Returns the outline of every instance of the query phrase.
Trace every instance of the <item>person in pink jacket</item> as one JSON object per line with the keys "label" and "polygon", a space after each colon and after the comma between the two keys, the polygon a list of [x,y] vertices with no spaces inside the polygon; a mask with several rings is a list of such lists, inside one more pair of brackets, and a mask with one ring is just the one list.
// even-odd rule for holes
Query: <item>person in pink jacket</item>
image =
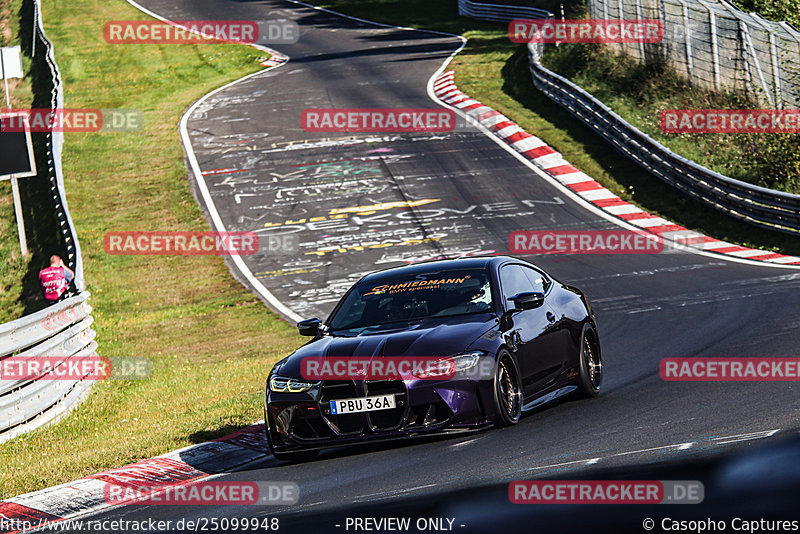
{"label": "person in pink jacket", "polygon": [[66,266],[61,258],[54,254],[50,259],[50,267],[41,270],[39,274],[39,278],[44,296],[48,301],[56,301],[61,299],[65,294],[69,285],[74,278],[74,272]]}

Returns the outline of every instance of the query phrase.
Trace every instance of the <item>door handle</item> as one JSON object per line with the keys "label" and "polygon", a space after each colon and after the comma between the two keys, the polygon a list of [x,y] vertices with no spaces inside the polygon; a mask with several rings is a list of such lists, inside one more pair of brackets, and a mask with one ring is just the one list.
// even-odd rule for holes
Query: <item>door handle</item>
{"label": "door handle", "polygon": [[554,323],[556,321],[556,317],[552,312],[548,311],[546,315],[547,318],[550,323]]}

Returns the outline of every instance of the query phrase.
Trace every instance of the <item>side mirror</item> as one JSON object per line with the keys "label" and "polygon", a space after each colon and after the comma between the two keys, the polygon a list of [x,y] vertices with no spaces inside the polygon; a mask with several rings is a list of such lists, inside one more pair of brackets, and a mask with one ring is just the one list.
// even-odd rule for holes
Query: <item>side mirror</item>
{"label": "side mirror", "polygon": [[319,333],[321,324],[322,324],[321,320],[317,318],[311,318],[297,323],[297,327],[300,335],[307,336],[315,336]]}
{"label": "side mirror", "polygon": [[522,292],[510,298],[514,304],[514,309],[517,311],[527,310],[541,307],[544,303],[545,297],[543,293],[537,292]]}

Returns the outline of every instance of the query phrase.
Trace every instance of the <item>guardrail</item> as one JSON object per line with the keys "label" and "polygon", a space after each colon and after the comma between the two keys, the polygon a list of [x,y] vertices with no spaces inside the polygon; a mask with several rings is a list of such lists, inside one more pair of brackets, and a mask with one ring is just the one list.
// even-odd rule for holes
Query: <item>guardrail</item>
{"label": "guardrail", "polygon": [[509,22],[515,19],[543,19],[552,18],[553,14],[548,11],[541,9],[529,7],[478,3],[467,0],[459,0],[458,3],[459,14],[480,20],[499,22]]}
{"label": "guardrail", "polygon": [[[528,45],[531,71],[534,85],[551,99],[560,105],[601,136],[619,151],[637,163],[650,173],[692,198],[726,214],[754,225],[795,235],[800,234],[800,195],[768,189],[731,178],[706,168],[674,153],[630,124],[582,88],[544,67],[540,62],[544,48],[540,43]],[[515,19],[546,18],[540,10],[524,7],[476,3],[469,0],[458,0],[459,14],[487,21],[508,22]]]}
{"label": "guardrail", "polygon": [[[48,177],[50,181],[53,200],[67,252],[67,263],[75,272],[74,284],[78,294],[45,309],[0,326],[0,364],[9,357],[48,357],[56,369],[69,364],[70,358],[94,355],[97,347],[96,334],[92,328],[91,308],[87,301],[90,295],[86,292],[80,247],[66,201],[61,158],[64,137],[62,132],[49,132],[45,137]],[[39,379],[19,380],[3,380],[0,374],[0,443],[39,427],[63,415],[73,408],[83,399],[94,381],[88,379],[62,380]],[[51,109],[63,107],[64,101],[60,72],[55,62],[53,46],[44,33],[39,0],[27,0],[24,6],[32,9],[35,25],[31,36],[35,62],[44,61],[50,74]]]}
{"label": "guardrail", "polygon": [[[93,355],[97,347],[95,331],[91,328],[93,320],[90,314],[92,309],[88,303],[89,293],[84,292],[65,300],[45,309],[0,326],[0,369],[4,360],[11,357],[48,357],[50,363],[57,369],[68,364],[71,357],[81,357]],[[3,380],[0,375],[0,442],[11,438],[40,426],[71,409],[92,384],[91,380]]]}
{"label": "guardrail", "polygon": [[[48,177],[51,183],[51,189],[60,228],[67,252],[66,262],[75,273],[74,285],[77,290],[81,291],[85,290],[85,284],[81,252],[73,222],[69,212],[66,199],[61,157],[64,140],[64,133],[60,131],[45,133],[46,139]],[[51,109],[64,108],[64,94],[60,71],[55,61],[54,48],[44,32],[41,10],[41,0],[28,0],[32,5],[35,24],[32,39],[32,49],[34,53],[34,61],[45,61],[51,76]]]}
{"label": "guardrail", "polygon": [[702,203],[729,215],[757,226],[792,234],[800,234],[800,195],[783,192],[761,187],[724,176],[676,154],[634,127],[593,96],[575,84],[542,66],[541,61],[541,52],[537,46],[528,45],[530,68],[535,86],[601,136],[619,151],[637,163],[650,173],[691,197]]}

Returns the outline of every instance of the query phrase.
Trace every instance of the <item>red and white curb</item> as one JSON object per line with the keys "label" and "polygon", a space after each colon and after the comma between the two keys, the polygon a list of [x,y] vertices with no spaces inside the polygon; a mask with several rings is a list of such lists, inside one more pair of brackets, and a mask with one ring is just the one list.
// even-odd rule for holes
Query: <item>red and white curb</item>
{"label": "red and white curb", "polygon": [[272,51],[271,57],[267,60],[260,63],[261,66],[266,67],[275,67],[281,65],[290,59],[286,56],[276,51]]}
{"label": "red and white curb", "polygon": [[617,196],[589,176],[572,166],[556,151],[540,139],[526,132],[509,118],[471,98],[459,90],[454,83],[454,71],[450,70],[437,77],[433,84],[433,92],[441,101],[462,111],[497,137],[547,173],[559,183],[589,203],[618,219],[684,247],[731,256],[737,258],[779,264],[800,265],[800,258],[741,246],[719,240],[688,229],[655,215],[649,213]]}
{"label": "red and white curb", "polygon": [[213,477],[267,456],[267,444],[263,424],[256,424],[231,435],[213,441],[191,446],[156,457],[82,478],[75,481],[8,499],[0,503],[0,534],[20,531],[4,529],[3,525],[19,525],[26,521],[38,528],[44,524],[73,518],[115,507],[104,500],[104,489],[106,484],[144,489],[142,494],[155,493],[166,488]]}

